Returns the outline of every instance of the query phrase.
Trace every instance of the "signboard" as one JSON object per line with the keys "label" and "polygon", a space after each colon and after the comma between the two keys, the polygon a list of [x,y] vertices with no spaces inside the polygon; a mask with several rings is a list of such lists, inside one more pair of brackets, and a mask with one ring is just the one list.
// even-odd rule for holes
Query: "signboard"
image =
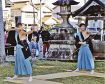
{"label": "signboard", "polygon": [[4,37],[4,32],[3,21],[3,17],[2,4],[2,0],[0,0],[0,62],[3,62],[4,60],[5,54],[5,50]]}
{"label": "signboard", "polygon": [[104,25],[103,20],[89,20],[88,23],[88,27],[91,28],[103,28],[103,23]]}

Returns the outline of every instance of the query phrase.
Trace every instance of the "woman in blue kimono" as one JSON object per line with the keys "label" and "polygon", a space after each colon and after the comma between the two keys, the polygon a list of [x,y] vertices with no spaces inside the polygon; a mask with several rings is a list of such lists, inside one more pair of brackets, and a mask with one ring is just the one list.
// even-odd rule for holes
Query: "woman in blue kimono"
{"label": "woman in blue kimono", "polygon": [[29,60],[29,56],[31,56],[29,49],[28,44],[26,40],[27,39],[26,35],[32,33],[33,31],[26,32],[24,31],[21,23],[18,23],[17,26],[17,28],[15,29],[17,32],[15,36],[17,42],[16,49],[16,54],[15,63],[15,67],[14,72],[15,74],[13,78],[9,78],[11,79],[15,79],[19,76],[17,75],[30,75],[29,80],[29,82],[32,81],[32,69],[31,64]]}
{"label": "woman in blue kimono", "polygon": [[92,75],[94,72],[94,61],[92,53],[93,53],[93,47],[91,39],[91,34],[90,36],[89,32],[86,31],[86,27],[85,24],[81,23],[80,26],[80,32],[76,33],[75,36],[76,43],[75,43],[77,48],[79,48],[78,57],[77,69],[74,71],[78,71],[84,69],[92,71],[91,72]]}

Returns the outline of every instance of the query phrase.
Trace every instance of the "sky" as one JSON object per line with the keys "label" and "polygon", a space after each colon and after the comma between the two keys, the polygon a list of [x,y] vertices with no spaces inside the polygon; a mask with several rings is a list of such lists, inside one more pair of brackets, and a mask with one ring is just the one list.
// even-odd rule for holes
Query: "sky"
{"label": "sky", "polygon": [[[44,2],[50,6],[53,6],[52,3],[58,0],[42,0],[42,2]],[[84,1],[89,1],[87,0],[74,0],[81,3],[77,4],[81,6],[86,2]],[[27,1],[25,0],[9,0],[12,1]],[[33,2],[39,2],[41,0],[33,0]],[[100,0],[103,1],[105,2],[105,0]]]}
{"label": "sky", "polygon": [[[51,4],[58,0],[42,0],[42,2],[45,2],[50,8],[53,8],[55,6]],[[84,2],[85,0],[74,0],[81,3],[78,4],[80,6],[84,5]],[[5,6],[4,3],[5,3],[5,0],[2,0],[2,2],[3,3],[2,5],[4,10],[5,9]],[[26,1],[26,0],[10,0],[10,1],[15,2],[15,1]],[[40,2],[40,0],[33,0],[34,2]],[[28,1],[28,0],[27,0]]]}
{"label": "sky", "polygon": [[[54,2],[58,0],[42,0],[42,2],[44,2],[49,5],[52,6],[53,1]],[[83,5],[85,0],[74,0],[81,3],[78,4],[81,6]],[[39,2],[41,0],[33,0],[33,2]],[[24,0],[10,0],[13,1],[26,1]]]}

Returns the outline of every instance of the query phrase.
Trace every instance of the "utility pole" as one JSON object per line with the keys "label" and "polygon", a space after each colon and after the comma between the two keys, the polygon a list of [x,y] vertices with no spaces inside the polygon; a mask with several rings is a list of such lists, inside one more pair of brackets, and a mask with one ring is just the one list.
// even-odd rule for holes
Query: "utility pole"
{"label": "utility pole", "polygon": [[41,14],[41,9],[42,5],[41,0],[40,1],[40,29],[42,25]]}
{"label": "utility pole", "polygon": [[3,63],[5,60],[5,50],[4,37],[5,37],[4,33],[4,29],[3,25],[4,27],[3,20],[3,15],[2,4],[2,0],[0,0],[0,63]]}
{"label": "utility pole", "polygon": [[31,4],[33,8],[33,23],[35,26],[36,21],[35,23],[35,9],[34,5],[33,0],[31,0]]}

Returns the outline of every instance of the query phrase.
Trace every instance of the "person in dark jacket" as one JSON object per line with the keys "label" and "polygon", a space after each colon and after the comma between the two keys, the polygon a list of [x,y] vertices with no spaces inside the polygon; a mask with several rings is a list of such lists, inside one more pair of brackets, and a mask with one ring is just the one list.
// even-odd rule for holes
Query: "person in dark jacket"
{"label": "person in dark jacket", "polygon": [[37,37],[36,38],[36,41],[38,44],[39,40],[39,35],[37,30],[35,29],[33,33],[28,35],[28,39],[30,43],[31,41],[33,36]]}
{"label": "person in dark jacket", "polygon": [[40,33],[42,38],[43,44],[43,58],[45,58],[46,51],[47,52],[48,52],[50,45],[48,41],[50,40],[50,34],[48,30],[43,27],[41,27],[41,29],[39,33]]}
{"label": "person in dark jacket", "polygon": [[7,50],[5,51],[7,51],[6,54],[8,51],[8,55],[14,55],[14,47],[13,46],[16,46],[15,34],[15,30],[13,31],[8,32],[8,37],[6,43],[10,44],[11,46],[8,46]]}

